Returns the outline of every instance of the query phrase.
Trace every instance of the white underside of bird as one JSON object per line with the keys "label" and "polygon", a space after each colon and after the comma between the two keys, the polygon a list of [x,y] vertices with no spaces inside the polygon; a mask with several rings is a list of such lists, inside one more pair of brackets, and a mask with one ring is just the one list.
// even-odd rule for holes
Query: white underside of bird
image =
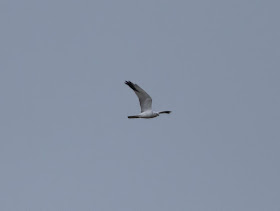
{"label": "white underside of bird", "polygon": [[129,116],[127,117],[130,118],[153,118],[158,116],[163,113],[169,114],[172,111],[162,111],[158,112],[152,111],[152,98],[140,87],[136,84],[133,83],[129,81],[125,81],[125,84],[129,86],[135,93],[137,96],[138,97],[141,109],[141,113],[137,115]]}

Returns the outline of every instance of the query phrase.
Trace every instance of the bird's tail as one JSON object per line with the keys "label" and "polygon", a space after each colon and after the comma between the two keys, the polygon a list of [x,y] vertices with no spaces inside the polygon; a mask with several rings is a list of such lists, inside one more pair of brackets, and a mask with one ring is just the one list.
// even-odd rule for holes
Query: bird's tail
{"label": "bird's tail", "polygon": [[138,116],[128,116],[129,119],[136,118],[141,118]]}
{"label": "bird's tail", "polygon": [[170,114],[172,112],[170,111],[162,111],[160,112],[159,113],[159,114],[163,113]]}

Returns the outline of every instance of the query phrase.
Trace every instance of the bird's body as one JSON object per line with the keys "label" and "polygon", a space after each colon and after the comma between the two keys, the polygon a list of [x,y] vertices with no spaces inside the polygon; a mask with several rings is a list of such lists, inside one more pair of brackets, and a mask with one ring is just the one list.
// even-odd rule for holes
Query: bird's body
{"label": "bird's body", "polygon": [[159,114],[155,112],[151,111],[145,111],[137,115],[133,116],[128,116],[128,118],[153,118],[159,116]]}
{"label": "bird's body", "polygon": [[158,116],[162,113],[166,113],[168,114],[172,112],[170,111],[166,111],[156,112],[152,111],[152,98],[140,87],[136,84],[133,83],[129,81],[126,81],[125,84],[129,86],[135,93],[139,99],[139,101],[141,109],[141,113],[137,115],[132,116],[128,116],[128,118],[153,118]]}

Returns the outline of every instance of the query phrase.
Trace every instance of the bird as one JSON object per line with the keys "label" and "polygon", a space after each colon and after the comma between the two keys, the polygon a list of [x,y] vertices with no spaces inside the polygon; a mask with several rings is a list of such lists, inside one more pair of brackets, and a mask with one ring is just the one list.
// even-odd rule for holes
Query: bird
{"label": "bird", "polygon": [[158,117],[159,115],[165,113],[165,114],[169,114],[172,112],[170,111],[162,111],[158,112],[152,111],[152,99],[141,87],[136,84],[135,84],[130,81],[125,81],[125,84],[129,86],[135,93],[139,99],[139,101],[141,109],[141,113],[137,115],[129,116],[128,117],[129,119],[138,118],[144,118],[146,119]]}

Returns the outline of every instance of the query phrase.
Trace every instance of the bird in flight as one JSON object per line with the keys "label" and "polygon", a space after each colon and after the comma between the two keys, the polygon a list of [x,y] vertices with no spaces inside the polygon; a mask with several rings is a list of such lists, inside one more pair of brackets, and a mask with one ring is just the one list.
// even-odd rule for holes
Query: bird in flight
{"label": "bird in flight", "polygon": [[135,93],[139,99],[139,101],[141,109],[141,113],[137,115],[132,116],[128,116],[128,118],[153,118],[158,116],[163,113],[169,114],[172,111],[164,111],[156,112],[152,111],[152,98],[140,87],[136,84],[133,83],[129,81],[125,81],[125,84],[129,86]]}

